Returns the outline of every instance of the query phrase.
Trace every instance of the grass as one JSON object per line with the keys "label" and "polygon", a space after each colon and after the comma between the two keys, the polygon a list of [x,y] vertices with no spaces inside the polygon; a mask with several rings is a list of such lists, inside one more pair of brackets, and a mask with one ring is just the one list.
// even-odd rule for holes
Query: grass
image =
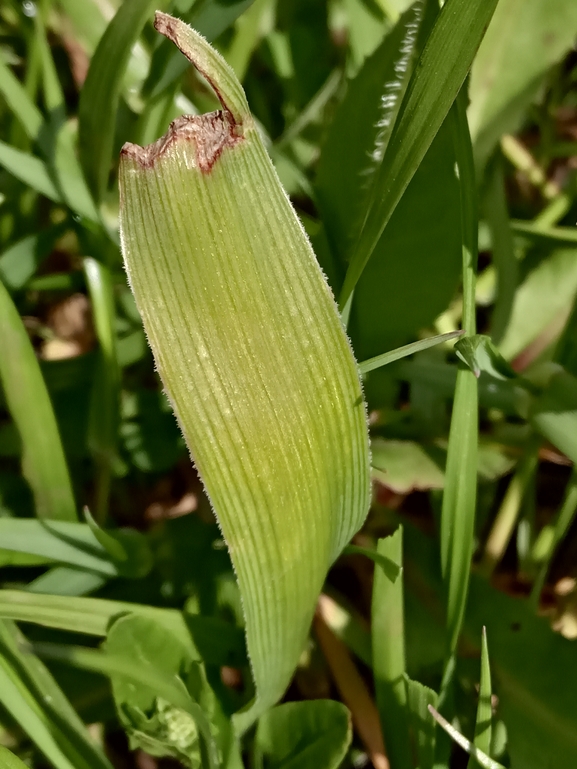
{"label": "grass", "polygon": [[[159,28],[183,49],[200,73],[153,26],[155,5],[139,1],[43,0],[34,4],[8,0],[0,15],[0,766],[98,769],[128,767],[351,769],[358,766],[397,769],[572,766],[576,749],[574,530],[577,390],[577,188],[574,162],[577,131],[577,10],[573,0],[537,0],[516,27],[513,0],[496,2],[366,0],[180,0],[162,7],[199,31],[215,49],[163,16]],[[226,140],[193,172],[196,145],[178,146],[153,167],[135,146],[155,141],[183,114],[201,115],[219,107]],[[364,407],[375,457],[369,464]]]}

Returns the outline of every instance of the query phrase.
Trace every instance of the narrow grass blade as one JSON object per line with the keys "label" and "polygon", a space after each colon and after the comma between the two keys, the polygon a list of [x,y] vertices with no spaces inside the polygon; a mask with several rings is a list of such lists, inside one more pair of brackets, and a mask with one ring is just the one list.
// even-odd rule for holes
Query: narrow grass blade
{"label": "narrow grass blade", "polygon": [[129,656],[105,653],[91,649],[53,644],[44,643],[32,645],[31,649],[41,656],[62,662],[77,668],[99,673],[108,676],[117,676],[135,684],[147,687],[154,690],[156,695],[166,700],[171,704],[183,710],[193,717],[206,744],[208,759],[208,769],[218,769],[219,763],[217,749],[211,731],[210,724],[201,707],[193,701],[183,685],[157,668],[150,665],[143,665]]}
{"label": "narrow grass blade", "polygon": [[100,40],[91,61],[88,73],[81,94],[79,106],[79,143],[80,159],[87,183],[97,203],[101,202],[107,187],[112,162],[114,134],[118,104],[123,77],[130,58],[131,50],[157,3],[150,0],[127,0],[122,3]]}
{"label": "narrow grass blade", "polygon": [[[441,556],[442,570],[448,597],[447,614],[448,650],[449,659],[455,652],[464,614],[468,590],[470,567],[473,550],[477,475],[478,420],[478,401],[477,380],[471,369],[459,368],[457,378],[449,438],[441,519]],[[455,104],[454,138],[458,161],[458,171],[461,188],[461,205],[463,272],[463,327],[469,337],[475,334],[475,282],[477,258],[477,218],[476,189],[472,151],[464,103],[465,94],[461,93]]]}
{"label": "narrow grass blade", "polygon": [[473,743],[468,740],[444,718],[436,710],[432,705],[429,705],[429,711],[433,717],[451,738],[455,742],[474,758],[477,764],[484,769],[506,769],[503,765],[492,759],[476,747]]}
{"label": "narrow grass blade", "polygon": [[[475,729],[474,745],[476,749],[488,755],[490,754],[492,735],[492,690],[486,629],[483,628],[481,652],[481,671],[479,691],[479,698],[477,710]],[[466,769],[475,769],[477,762],[475,758],[471,755]]]}
{"label": "narrow grass blade", "polygon": [[4,285],[0,282],[0,379],[8,408],[20,435],[22,446],[22,470],[33,492],[38,517],[73,521],[77,519],[75,502],[67,465],[53,409],[39,365],[24,325]]}
{"label": "narrow grass blade", "polygon": [[429,710],[429,706],[437,707],[438,696],[433,690],[416,681],[408,679],[408,705],[411,728],[414,739],[419,769],[433,769],[435,756],[436,734],[435,722]]}
{"label": "narrow grass blade", "polygon": [[97,472],[94,508],[96,520],[102,524],[106,521],[107,515],[113,462],[116,458],[119,415],[119,401],[120,371],[118,363],[115,326],[116,320],[112,281],[109,269],[100,262],[91,257],[84,257],[83,266],[92,306],[95,327],[99,345],[99,358],[92,393],[90,412],[88,442],[96,462]]}
{"label": "narrow grass blade", "polygon": [[390,557],[377,550],[373,550],[365,547],[350,545],[343,548],[342,555],[352,555],[356,554],[365,556],[371,560],[381,569],[390,581],[395,582],[402,570],[400,565]]}
{"label": "narrow grass blade", "polygon": [[37,140],[39,133],[44,121],[42,114],[23,86],[0,56],[0,91],[8,108],[17,119],[28,137],[33,141]]}
{"label": "narrow grass blade", "polygon": [[26,585],[27,591],[39,594],[53,594],[65,596],[82,596],[95,591],[105,585],[108,580],[106,576],[72,567],[64,566],[55,566]]}
{"label": "narrow grass blade", "polygon": [[1,620],[0,625],[0,699],[2,703],[42,752],[57,769],[112,769],[111,765],[102,752],[90,739],[84,725],[52,676],[41,661],[35,656],[23,653],[20,647],[24,639],[14,624],[8,620]]}
{"label": "narrow grass blade", "polygon": [[246,620],[247,643],[258,695],[252,709],[236,716],[237,729],[244,730],[283,694],[301,653],[327,569],[364,520],[369,505],[369,463],[367,426],[358,372],[335,305],[308,242],[278,180],[250,116],[242,88],[229,67],[194,30],[164,14],[157,14],[156,27],[177,44],[213,86],[223,106],[220,112],[176,121],[165,138],[145,149],[126,145],[120,166],[122,247],[129,277],[159,371],[222,528],[239,581]]}
{"label": "narrow grass blade", "polygon": [[407,691],[405,657],[404,597],[402,571],[402,526],[389,537],[378,541],[378,554],[392,561],[401,569],[401,573],[393,582],[381,568],[375,569],[372,599],[371,624],[373,659],[373,669],[376,697],[387,753],[392,766],[396,769],[412,769],[407,702]]}
{"label": "narrow grass blade", "polygon": [[340,297],[340,307],[345,305],[392,214],[459,92],[498,0],[446,0],[418,63],[401,111],[388,144],[375,184],[375,195],[348,270]]}
{"label": "narrow grass blade", "polygon": [[363,375],[400,359],[424,350],[460,337],[463,335],[464,331],[459,330],[439,335],[411,343],[391,351],[374,357],[359,363],[359,370]]}
{"label": "narrow grass blade", "polygon": [[568,245],[577,244],[577,232],[574,227],[553,227],[545,229],[534,224],[535,223],[518,220],[511,221],[511,228],[515,234],[526,236],[536,240],[554,241]]}
{"label": "narrow grass blade", "polygon": [[485,194],[484,207],[488,223],[492,236],[492,250],[493,260],[497,273],[497,295],[492,317],[492,330],[491,337],[497,345],[504,336],[511,315],[515,293],[519,279],[518,263],[514,251],[513,238],[507,208],[504,177],[501,159],[497,158],[490,169],[489,180]]}

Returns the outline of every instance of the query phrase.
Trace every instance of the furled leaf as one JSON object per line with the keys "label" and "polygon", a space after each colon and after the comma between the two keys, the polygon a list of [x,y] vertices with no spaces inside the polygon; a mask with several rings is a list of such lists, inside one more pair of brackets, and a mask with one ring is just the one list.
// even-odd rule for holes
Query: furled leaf
{"label": "furled leaf", "polygon": [[255,737],[255,750],[258,769],[265,766],[269,769],[337,769],[341,764],[351,740],[352,733],[349,711],[341,703],[330,700],[318,700],[314,701],[285,703],[270,710],[260,718]]}
{"label": "furled leaf", "polygon": [[242,88],[225,62],[190,27],[159,13],[156,27],[176,42],[217,91],[223,110],[209,115],[178,119],[164,139],[145,149],[127,145],[120,163],[122,248],[131,283],[162,378],[222,528],[239,581],[246,618],[247,641],[258,697],[252,709],[236,718],[241,731],[283,694],[301,653],[327,569],[365,518],[369,502],[367,425],[357,370],[332,298],[301,227],[282,190],[250,116]]}

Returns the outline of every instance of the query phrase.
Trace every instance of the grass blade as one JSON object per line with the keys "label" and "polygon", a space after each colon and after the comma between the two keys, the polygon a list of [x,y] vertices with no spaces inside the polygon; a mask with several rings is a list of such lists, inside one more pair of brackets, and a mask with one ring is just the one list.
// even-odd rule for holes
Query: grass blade
{"label": "grass blade", "polygon": [[29,769],[29,767],[25,764],[10,751],[6,748],[0,745],[0,765],[5,769]]}
{"label": "grass blade", "polygon": [[386,353],[371,358],[358,364],[360,371],[363,375],[400,359],[459,337],[463,335],[464,331],[453,331],[411,343]]}
{"label": "grass blade", "polygon": [[372,599],[371,623],[373,658],[373,671],[377,704],[379,711],[387,753],[392,766],[396,769],[412,769],[407,702],[407,692],[405,658],[404,596],[402,570],[402,527],[400,527],[389,537],[379,540],[377,550],[380,555],[393,561],[402,571],[393,581],[379,566],[375,570]]}
{"label": "grass blade", "polygon": [[299,658],[327,570],[365,518],[369,501],[369,470],[367,426],[357,369],[334,303],[295,214],[287,200],[251,118],[242,88],[225,62],[193,30],[163,14],[157,14],[157,27],[178,45],[213,86],[222,104],[222,112],[176,121],[165,138],[145,149],[128,144],[121,160],[121,225],[123,252],[129,277],[161,375],[225,536],[239,582],[245,612],[247,643],[258,694],[253,708],[236,716],[240,732],[283,694]]}
{"label": "grass blade", "polygon": [[53,409],[37,359],[25,328],[14,304],[4,285],[0,282],[0,378],[8,408],[20,435],[22,446],[22,470],[33,492],[38,517],[73,521],[77,518],[75,502],[67,465]]}
{"label": "grass blade", "polygon": [[498,0],[446,0],[417,65],[400,115],[396,123],[375,182],[375,195],[348,270],[340,297],[340,307],[344,307],[392,214],[459,92]]}
{"label": "grass blade", "polygon": [[54,181],[45,163],[40,159],[30,154],[17,149],[8,144],[0,141],[0,165],[15,177],[26,185],[58,204],[63,202],[61,194]]}
{"label": "grass blade", "polygon": [[0,698],[3,704],[44,754],[57,769],[112,769],[111,765],[101,751],[89,738],[84,725],[52,676],[40,660],[34,656],[22,652],[20,647],[23,639],[15,625],[7,619],[0,622]]}
{"label": "grass blade", "polygon": [[[473,372],[466,368],[459,368],[457,378],[449,438],[441,519],[441,554],[442,570],[448,596],[447,617],[448,643],[447,650],[450,658],[455,652],[465,610],[473,545],[476,500],[478,429],[478,399],[477,380]],[[461,186],[461,205],[463,269],[463,326],[467,336],[475,335],[475,282],[477,258],[477,212],[473,157],[464,104],[464,92],[456,101],[454,126],[459,178]]]}
{"label": "grass blade", "polygon": [[[481,670],[478,705],[476,719],[474,745],[476,749],[488,755],[490,754],[492,735],[492,697],[491,676],[488,650],[486,629],[483,628],[481,652]],[[467,769],[474,769],[478,762],[471,754],[467,767]]]}
{"label": "grass blade", "polygon": [[150,0],[127,0],[122,3],[100,40],[93,56],[81,94],[79,105],[79,143],[80,159],[87,183],[97,204],[101,202],[105,193],[112,162],[114,134],[119,97],[125,71],[129,61],[132,48],[140,35],[145,23],[158,3]]}
{"label": "grass blade", "polygon": [[90,257],[84,257],[83,266],[92,306],[95,327],[100,349],[92,395],[90,411],[88,442],[96,462],[97,472],[94,510],[96,519],[101,525],[107,519],[112,467],[116,455],[117,437],[119,417],[119,398],[120,372],[117,358],[115,325],[116,321],[112,281],[109,269],[99,261]]}
{"label": "grass blade", "polygon": [[496,761],[495,761],[478,749],[449,723],[444,717],[440,715],[432,705],[429,705],[428,710],[436,721],[455,742],[474,758],[478,765],[485,769],[505,769],[505,767]]}

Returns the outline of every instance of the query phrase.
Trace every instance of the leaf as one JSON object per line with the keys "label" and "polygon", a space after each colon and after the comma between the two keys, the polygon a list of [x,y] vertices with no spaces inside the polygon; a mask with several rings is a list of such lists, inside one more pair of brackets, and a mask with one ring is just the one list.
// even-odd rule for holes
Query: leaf
{"label": "leaf", "polygon": [[51,252],[57,239],[64,233],[65,229],[62,225],[57,225],[48,229],[32,235],[27,236],[13,244],[0,255],[0,277],[10,291],[22,289],[34,274],[39,266]]}
{"label": "leaf", "polygon": [[407,686],[406,682],[402,562],[402,530],[400,526],[393,535],[384,539],[379,539],[377,547],[379,554],[393,561],[401,570],[401,575],[393,583],[380,568],[375,570],[372,599],[371,624],[373,659],[373,670],[376,698],[388,757],[394,769],[411,769],[412,765],[407,704]]}
{"label": "leaf", "polygon": [[3,705],[41,751],[57,769],[112,769],[111,765],[98,747],[92,743],[82,722],[49,672],[40,660],[33,656],[23,653],[20,648],[23,639],[15,625],[6,619],[0,622],[0,699]]}
{"label": "leaf", "polygon": [[42,195],[57,203],[63,203],[61,194],[54,182],[44,162],[40,159],[30,154],[17,149],[0,141],[0,165],[20,181]]}
{"label": "leaf", "polygon": [[[443,577],[448,596],[447,601],[448,660],[455,653],[466,605],[473,546],[476,504],[476,482],[478,459],[478,394],[476,376],[469,370],[461,368],[458,372],[450,428],[441,516],[441,560]],[[469,337],[475,335],[475,292],[478,230],[476,188],[471,144],[464,104],[465,93],[461,92],[455,106],[454,138],[461,192],[461,203],[463,271],[463,325]]]}
{"label": "leaf", "polygon": [[[577,751],[577,704],[573,695],[577,682],[575,665],[575,642],[566,639],[552,630],[547,620],[536,616],[528,601],[510,597],[490,587],[485,581],[475,577],[471,582],[471,594],[468,606],[467,633],[469,641],[479,637],[482,625],[486,625],[491,642],[491,658],[494,690],[498,698],[498,711],[507,728],[508,748],[512,766],[527,769],[547,769],[551,766],[571,766]],[[547,664],[535,664],[535,660],[544,660]]]}
{"label": "leaf", "polygon": [[117,576],[120,569],[97,540],[87,525],[63,521],[46,521],[19,519],[0,518],[0,540],[3,549],[13,551],[27,553],[48,558],[56,562],[76,566],[108,576]]}
{"label": "leaf", "polygon": [[[474,743],[475,747],[486,754],[490,755],[492,739],[492,699],[491,678],[486,629],[483,628],[481,651],[481,672],[479,688],[479,700],[477,710]],[[466,769],[474,769],[477,763],[471,755]]]}
{"label": "leaf", "polygon": [[444,471],[426,452],[419,444],[409,441],[396,441],[376,438],[371,442],[372,454],[373,476],[382,484],[399,494],[407,494],[414,490],[442,489],[444,485]]}
{"label": "leaf", "polygon": [[437,722],[451,738],[455,742],[474,758],[476,763],[484,769],[505,769],[505,767],[492,759],[480,750],[472,743],[463,736],[457,729],[442,716],[437,711],[431,704],[428,708],[431,714]]}
{"label": "leaf", "polygon": [[375,565],[380,567],[389,580],[394,583],[401,573],[401,567],[390,558],[375,550],[365,547],[349,545],[342,550],[342,555],[363,555],[373,561]]}
{"label": "leaf", "polygon": [[516,357],[531,343],[561,314],[568,311],[577,293],[577,261],[575,249],[555,250],[535,268],[529,274],[517,290],[509,324],[506,332],[499,346],[499,350],[504,357],[510,360]]}
{"label": "leaf", "polygon": [[37,359],[21,319],[4,285],[0,282],[0,379],[9,411],[18,429],[22,445],[22,471],[33,492],[37,515],[42,518],[49,518],[72,521],[77,519],[75,501],[56,420]]}
{"label": "leaf", "polygon": [[[179,760],[191,769],[200,769],[201,763],[200,735],[196,720],[189,712],[167,701],[150,686],[139,684],[117,673],[112,673],[111,679],[114,698],[119,719],[128,733],[131,749],[139,747],[154,756],[170,756]],[[111,657],[121,658],[129,653],[131,658],[144,672],[153,670],[156,675],[161,674],[183,688],[201,708],[205,718],[212,720],[216,704],[216,699],[206,679],[203,667],[191,657],[187,648],[171,633],[151,619],[134,615],[127,615],[116,620],[108,632],[104,648]]]}
{"label": "leaf", "polygon": [[347,751],[352,735],[349,710],[341,703],[330,700],[316,700],[305,702],[291,702],[280,705],[270,710],[261,717],[258,723],[255,739],[256,766],[262,769],[263,765],[270,769],[338,769]]}
{"label": "leaf", "polygon": [[218,769],[217,748],[210,731],[210,726],[200,706],[193,701],[182,683],[153,666],[149,665],[143,666],[135,663],[132,657],[124,652],[120,655],[106,654],[92,649],[44,643],[34,645],[33,650],[45,657],[60,661],[78,668],[104,674],[112,677],[121,676],[142,690],[149,689],[158,697],[191,716],[195,720],[206,746],[207,769]]}
{"label": "leaf", "polygon": [[417,341],[362,362],[358,364],[361,374],[365,374],[371,371],[413,354],[462,336],[463,331],[454,331]]}
{"label": "leaf", "polygon": [[[242,88],[222,59],[188,27],[162,14],[157,16],[157,27],[177,42],[217,91],[224,110],[218,114],[177,120],[166,138],[146,149],[126,146],[121,162],[121,222],[124,259],[158,368],[222,528],[238,578],[246,620],[247,645],[258,695],[252,708],[235,718],[240,732],[283,695],[302,650],[327,569],[366,517],[369,499],[369,473],[367,427],[357,369],[334,304],[306,238],[282,190],[250,116]],[[203,214],[190,217],[195,208]]]}
{"label": "leaf", "polygon": [[25,764],[10,751],[6,748],[0,745],[0,765],[5,769],[29,769],[26,764]]}
{"label": "leaf", "polygon": [[577,462],[577,379],[566,372],[560,372],[553,377],[544,392],[533,404],[530,419],[534,428],[570,458],[573,463]]}
{"label": "leaf", "polygon": [[394,211],[443,122],[465,79],[468,70],[496,5],[496,0],[446,0],[418,62],[403,104],[403,108],[395,125],[375,181],[375,195],[351,260],[340,297],[340,307],[345,306]]}
{"label": "leaf", "polygon": [[517,379],[517,374],[503,357],[487,335],[475,335],[466,337],[458,341],[455,346],[455,351],[457,355],[474,374],[478,379],[482,371],[497,380]]}
{"label": "leaf", "polygon": [[99,42],[91,61],[87,76],[81,92],[78,111],[79,123],[79,145],[80,159],[87,183],[97,204],[101,202],[106,191],[112,160],[115,125],[122,81],[129,61],[132,48],[157,4],[148,0],[126,0],[120,6],[115,16],[106,29]]}
{"label": "leaf", "polygon": [[572,48],[577,30],[577,8],[573,0],[501,0],[478,52],[471,72],[469,117],[476,154],[486,159],[503,133],[517,129],[524,111],[529,105],[551,65],[559,61]]}
{"label": "leaf", "polygon": [[408,690],[408,701],[409,717],[416,748],[419,769],[433,769],[436,743],[435,723],[430,714],[429,705],[436,707],[438,699],[436,692],[416,681],[409,679],[407,684]]}

